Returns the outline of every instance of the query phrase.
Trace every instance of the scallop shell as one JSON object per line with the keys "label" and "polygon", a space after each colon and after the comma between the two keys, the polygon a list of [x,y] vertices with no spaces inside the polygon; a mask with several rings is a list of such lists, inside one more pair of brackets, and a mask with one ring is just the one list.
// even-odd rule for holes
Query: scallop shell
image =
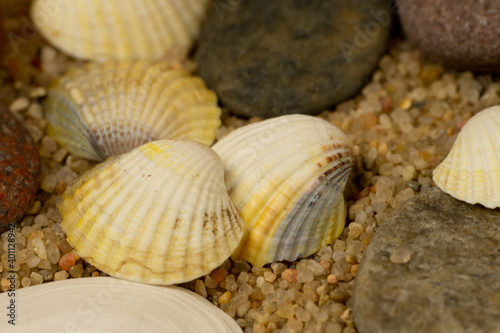
{"label": "scallop shell", "polygon": [[137,61],[99,64],[89,64],[84,67],[71,70],[63,77],[56,80],[49,89],[45,106],[49,127],[48,132],[73,154],[90,160],[101,161],[108,157],[127,152],[140,145],[151,141],[174,138],[182,138],[196,141],[209,145],[214,141],[217,128],[220,126],[220,111],[215,93],[207,89],[202,79],[190,75],[182,69],[174,68],[164,62]]}
{"label": "scallop shell", "polygon": [[[225,313],[197,294],[176,286],[163,287],[146,285],[108,277],[95,277],[97,278],[71,279],[32,286],[15,291],[16,321],[15,329],[8,323],[9,317],[0,320],[0,331],[5,332],[15,331],[21,333],[44,332],[118,333],[155,332],[197,332],[242,332],[237,323]],[[11,298],[6,291],[0,295],[0,304],[3,310],[9,308]]]}
{"label": "scallop shell", "polygon": [[245,234],[241,244],[232,257],[246,260],[257,266],[280,260],[293,260],[301,256],[307,256],[317,251],[323,246],[334,241],[344,229],[346,212],[343,193],[349,174],[353,166],[354,158],[346,136],[335,126],[323,120],[314,117],[302,115],[288,115],[245,126],[231,133],[215,144],[213,148],[221,157],[224,162],[227,191],[245,223]]}
{"label": "scallop shell", "polygon": [[101,61],[114,60],[133,60],[148,59],[155,60],[168,57],[178,59],[184,57],[198,35],[201,23],[211,1],[207,0],[191,0],[187,1],[171,0],[129,0],[125,1],[113,0],[74,0],[68,1],[36,0],[32,3],[31,12],[31,17],[38,31],[52,44],[66,53],[76,58]]}
{"label": "scallop shell", "polygon": [[478,203],[489,208],[500,207],[500,106],[494,106],[480,112],[467,121],[458,136],[450,152],[440,165],[433,171],[433,179],[438,187],[455,198],[471,204]]}
{"label": "scallop shell", "polygon": [[69,242],[82,258],[112,276],[152,284],[170,284],[188,281],[208,273],[226,260],[237,246],[243,235],[243,223],[229,197],[225,188],[222,160],[209,148],[196,142],[184,140],[164,140],[145,144],[128,153],[107,160],[85,174],[64,192],[60,209],[63,218],[62,227],[67,236]]}

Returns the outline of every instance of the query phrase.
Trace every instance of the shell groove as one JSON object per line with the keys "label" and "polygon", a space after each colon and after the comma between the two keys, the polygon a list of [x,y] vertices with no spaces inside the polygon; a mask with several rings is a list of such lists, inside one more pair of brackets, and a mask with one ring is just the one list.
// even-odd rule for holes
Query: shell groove
{"label": "shell groove", "polygon": [[207,89],[202,79],[190,75],[182,69],[175,69],[163,62],[138,61],[100,64],[89,64],[82,68],[73,69],[53,83],[49,89],[45,107],[49,125],[48,132],[72,153],[78,156],[92,160],[101,161],[108,157],[127,152],[140,145],[148,142],[165,139],[178,138],[193,140],[209,145],[214,141],[216,131],[220,124],[220,112],[215,94]]}
{"label": "shell groove", "polygon": [[64,192],[60,210],[63,218],[62,225],[69,242],[81,257],[111,276],[152,284],[170,284],[188,281],[208,273],[226,260],[237,246],[243,235],[243,223],[229,197],[225,188],[222,160],[209,148],[196,142],[184,140],[164,140],[145,144],[126,154],[109,159],[88,172]]}
{"label": "shell groove", "polygon": [[171,0],[129,0],[125,1],[113,0],[74,0],[68,1],[36,0],[32,3],[31,12],[31,18],[38,30],[49,42],[68,54],[76,58],[101,61],[116,60],[130,60],[170,58],[178,59],[184,57],[198,35],[201,23],[210,4],[210,0],[191,0],[187,1]]}
{"label": "shell groove", "polygon": [[321,246],[331,243],[337,238],[344,228],[346,214],[343,193],[349,174],[354,164],[353,153],[343,132],[332,124],[314,117],[302,115],[290,115],[271,119],[237,129],[215,144],[213,148],[221,157],[224,163],[226,184],[230,197],[245,223],[245,234],[242,242],[232,257],[246,260],[258,266],[274,261],[293,260],[301,256],[307,256],[319,250]]}
{"label": "shell groove", "polygon": [[[153,286],[107,277],[98,277],[94,278],[75,279],[46,283],[16,290],[16,298],[18,310],[22,315],[16,323],[15,331],[21,333],[44,332],[66,332],[70,326],[72,331],[85,333],[127,333],[146,332],[150,333],[171,332],[183,333],[188,332],[242,332],[236,322],[225,313],[200,296],[183,288],[174,286],[163,287]],[[8,307],[12,298],[5,292],[0,295],[0,305],[4,308]],[[7,320],[1,320],[0,325],[1,332],[13,331]]]}
{"label": "shell groove", "polygon": [[450,152],[440,165],[433,171],[433,180],[443,191],[458,199],[471,204],[478,203],[489,208],[500,207],[500,106],[494,106],[480,112],[467,121],[458,136]]}

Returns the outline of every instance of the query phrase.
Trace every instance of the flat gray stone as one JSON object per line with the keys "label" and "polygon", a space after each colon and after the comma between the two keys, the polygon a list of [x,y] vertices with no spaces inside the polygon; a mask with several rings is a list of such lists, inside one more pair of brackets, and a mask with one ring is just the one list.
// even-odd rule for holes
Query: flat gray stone
{"label": "flat gray stone", "polygon": [[386,48],[393,20],[388,0],[295,0],[279,1],[257,0],[219,0],[214,3],[201,32],[199,46],[196,56],[200,75],[217,94],[223,104],[236,114],[248,117],[257,116],[266,118],[293,113],[316,114],[356,94],[369,80]]}
{"label": "flat gray stone", "polygon": [[470,332],[482,332],[489,333],[500,332],[500,211],[488,209],[478,205],[470,205],[455,199],[434,187],[412,198],[393,211],[377,230],[365,253],[356,277],[353,296],[353,313],[356,326],[359,333],[424,332],[428,333],[439,332],[453,333]]}

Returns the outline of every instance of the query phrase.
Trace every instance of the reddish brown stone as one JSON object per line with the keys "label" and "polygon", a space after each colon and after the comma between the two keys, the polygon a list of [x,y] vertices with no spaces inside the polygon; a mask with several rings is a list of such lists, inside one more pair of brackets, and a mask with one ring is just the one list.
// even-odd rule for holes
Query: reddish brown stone
{"label": "reddish brown stone", "polygon": [[469,70],[481,72],[500,72],[500,45],[499,41],[500,35],[500,2],[495,0],[476,1],[472,0],[455,1],[443,0],[397,0],[398,10],[400,16],[401,24],[406,35],[421,51],[425,56],[446,66],[461,70]]}
{"label": "reddish brown stone", "polygon": [[31,205],[35,198],[40,181],[40,161],[38,151],[27,131],[8,109],[4,106],[0,104],[0,233],[8,229],[8,224],[17,222],[22,218],[27,208]]}

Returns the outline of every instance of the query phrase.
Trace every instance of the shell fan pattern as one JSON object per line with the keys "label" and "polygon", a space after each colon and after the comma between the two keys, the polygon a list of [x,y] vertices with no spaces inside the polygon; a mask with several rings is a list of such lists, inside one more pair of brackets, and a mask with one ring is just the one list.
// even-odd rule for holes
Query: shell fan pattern
{"label": "shell fan pattern", "polygon": [[343,230],[346,218],[346,210],[343,195],[343,191],[354,162],[354,157],[346,136],[340,129],[325,121],[311,116],[299,115],[290,115],[271,119],[235,130],[214,145],[213,149],[219,154],[224,162],[226,186],[232,200],[245,223],[245,234],[242,242],[232,257],[248,261],[257,266],[276,261],[287,260],[294,260],[299,257],[311,255],[325,245],[333,242]]}
{"label": "shell fan pattern", "polygon": [[34,0],[31,7],[31,18],[40,33],[52,44],[66,53],[78,59],[85,59],[103,62],[107,61],[136,60],[147,59],[152,60],[167,59],[178,60],[184,57],[193,44],[198,35],[202,21],[211,2],[207,0],[191,0],[187,1],[171,0],[129,0],[125,1],[115,0],[74,0],[68,1]]}
{"label": "shell fan pattern", "polygon": [[107,160],[85,174],[64,192],[60,209],[63,218],[62,225],[69,242],[81,257],[96,267],[112,276],[150,284],[169,284],[185,282],[209,273],[224,262],[238,245],[243,235],[243,223],[229,197],[225,187],[222,161],[211,149],[199,143],[186,140],[163,140],[145,144],[128,153]]}
{"label": "shell fan pattern", "polygon": [[89,64],[81,68],[72,69],[64,76],[57,79],[50,87],[45,105],[46,114],[49,124],[48,132],[63,146],[74,155],[96,161],[127,152],[145,143],[158,140],[177,138],[193,140],[209,145],[214,141],[217,129],[220,125],[220,111],[215,93],[207,89],[201,78],[191,76],[181,68],[173,68],[165,62],[154,62],[142,61],[130,62],[126,61],[117,63]]}
{"label": "shell fan pattern", "polygon": [[488,208],[495,208],[500,207],[500,106],[494,106],[480,112],[467,121],[458,136],[450,152],[440,165],[433,171],[433,179],[438,187],[455,198],[471,204],[478,203]]}
{"label": "shell fan pattern", "polygon": [[[227,333],[243,332],[231,317],[199,295],[184,288],[175,286],[162,287],[148,285],[107,277],[97,277],[95,278],[71,279],[36,285],[16,290],[16,299],[19,303],[23,313],[22,318],[14,331],[18,333],[49,332],[115,333],[142,332],[154,333],[171,332],[194,333],[208,332]],[[99,307],[96,315],[91,318],[88,314],[96,314],[86,306],[89,299],[97,300]],[[12,298],[5,292],[0,294],[0,306],[7,308]],[[2,320],[0,327],[1,332],[12,332],[11,324]]]}

